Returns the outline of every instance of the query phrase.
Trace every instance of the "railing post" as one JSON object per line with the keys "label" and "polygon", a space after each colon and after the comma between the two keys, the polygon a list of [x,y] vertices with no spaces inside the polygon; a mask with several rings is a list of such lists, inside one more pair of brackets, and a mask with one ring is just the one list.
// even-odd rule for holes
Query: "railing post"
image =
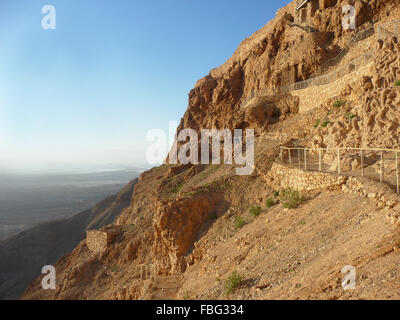
{"label": "railing post", "polygon": [[304,168],[306,172],[307,170],[307,150],[305,147],[304,152]]}
{"label": "railing post", "polygon": [[338,164],[338,173],[340,176],[341,172],[341,168],[340,164],[341,166],[340,159],[340,148],[337,149]]}
{"label": "railing post", "polygon": [[301,152],[299,148],[298,150],[298,161],[299,169],[301,169]]}
{"label": "railing post", "polygon": [[289,164],[292,164],[291,151],[290,147],[288,150],[289,156]]}
{"label": "railing post", "polygon": [[399,184],[399,173],[398,158],[398,152],[396,152],[396,177],[397,191],[398,195],[400,193]]}
{"label": "railing post", "polygon": [[364,176],[364,162],[363,151],[361,148],[361,174],[363,178]]}
{"label": "railing post", "polygon": [[321,173],[322,169],[322,149],[319,149],[319,170]]}
{"label": "railing post", "polygon": [[380,159],[380,183],[384,182],[383,181],[383,153],[381,150]]}
{"label": "railing post", "polygon": [[280,154],[281,162],[283,162],[283,149],[281,145],[280,147]]}

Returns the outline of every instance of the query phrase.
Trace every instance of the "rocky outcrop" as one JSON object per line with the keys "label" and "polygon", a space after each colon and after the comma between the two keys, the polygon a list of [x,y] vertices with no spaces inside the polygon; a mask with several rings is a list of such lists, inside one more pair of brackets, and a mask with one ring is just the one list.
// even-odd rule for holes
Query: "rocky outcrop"
{"label": "rocky outcrop", "polygon": [[178,274],[184,272],[186,268],[186,262],[185,258],[199,233],[204,222],[208,220],[215,207],[215,200],[209,197],[203,196],[197,196],[193,198],[184,198],[173,200],[168,200],[160,202],[153,222],[154,234],[154,241],[153,250],[156,269],[159,274]]}
{"label": "rocky outcrop", "polygon": [[[390,38],[377,43],[377,55],[374,62],[372,71],[369,76],[362,77],[358,84],[343,91],[342,97],[338,99],[343,101],[344,105],[337,108],[334,115],[329,117],[330,123],[325,128],[320,126],[314,133],[314,140],[319,141],[313,146],[324,147],[336,147],[340,146],[363,147],[400,148],[400,115],[398,111],[400,107],[400,87],[395,86],[395,82],[400,79],[400,44],[397,38]],[[334,104],[334,100],[330,100],[330,105]],[[351,101],[353,95],[354,103]]]}
{"label": "rocky outcrop", "polygon": [[[284,218],[285,222],[269,223],[257,233],[249,233],[246,238],[259,242],[253,249],[237,253],[229,239],[235,235],[235,224],[240,218],[257,219],[248,215],[250,205],[263,203],[273,192],[265,179],[275,188],[287,186],[307,190],[328,189],[346,186],[346,178],[325,174],[294,171],[287,172],[278,166],[268,154],[277,143],[261,139],[257,141],[256,167],[263,168],[262,173],[244,177],[233,177],[229,167],[219,168],[207,167],[175,166],[165,165],[149,170],[141,175],[135,188],[130,207],[121,214],[115,222],[122,230],[121,236],[101,252],[91,252],[84,241],[70,254],[56,264],[62,287],[56,292],[39,291],[39,278],[28,289],[24,298],[135,299],[146,297],[150,284],[141,282],[137,275],[137,266],[154,265],[157,275],[173,275],[186,273],[202,264],[200,274],[207,276],[211,288],[217,284],[214,278],[226,273],[214,273],[215,262],[222,264],[227,271],[246,261],[245,269],[259,268],[248,282],[254,282],[267,271],[275,270],[275,265],[268,265],[269,258],[254,264],[250,257],[276,251],[277,262],[290,255],[281,247],[291,247],[295,255],[309,243],[325,246],[326,240],[313,241],[317,233],[308,224],[305,228],[313,234],[301,245],[295,246],[299,238],[295,237],[286,243],[281,242],[281,236],[291,231],[286,228],[301,229],[305,221],[292,222],[298,212],[292,215],[278,214],[279,206],[268,217],[273,219]],[[188,108],[178,128],[207,129],[237,129],[254,128],[263,134],[268,133],[275,140],[283,138],[293,144],[307,146],[311,143],[316,146],[364,145],[387,142],[397,135],[397,127],[389,131],[391,124],[386,118],[398,124],[395,108],[399,106],[397,88],[390,88],[390,81],[397,76],[398,46],[394,39],[381,45],[381,52],[375,61],[377,72],[369,77],[364,77],[357,87],[346,86],[338,98],[346,100],[344,107],[331,110],[335,99],[330,99],[315,113],[296,114],[299,109],[299,98],[295,96],[280,96],[273,100],[249,101],[249,108],[242,108],[242,104],[254,91],[268,89],[273,90],[289,82],[304,80],[317,71],[322,62],[337,55],[355,31],[343,32],[341,25],[341,4],[354,3],[358,11],[359,22],[382,19],[395,12],[397,0],[377,1],[336,1],[320,0],[305,18],[305,23],[318,30],[320,35],[289,25],[295,21],[295,1],[278,11],[276,18],[243,42],[229,60],[198,81],[189,94]],[[312,211],[307,207],[305,220],[317,215],[316,222],[320,221],[321,202],[325,205],[331,200],[322,198]],[[333,208],[342,218],[330,217],[340,222],[347,221],[345,213],[354,211],[353,200],[349,210]],[[227,259],[221,262],[216,255],[210,255],[210,249],[222,244],[221,257],[227,252]],[[228,199],[226,204],[216,196],[217,190]],[[316,116],[326,124],[315,127]],[[342,193],[337,192],[344,204],[349,200]],[[211,289],[206,292],[218,297],[222,296]],[[390,200],[385,198],[385,207],[391,205]],[[360,101],[360,95],[366,95],[365,102]],[[386,125],[390,135],[384,135]],[[276,238],[266,239],[271,236],[276,231]],[[348,189],[358,188],[350,183]],[[282,268],[288,269],[288,260]],[[264,247],[264,240],[271,243]],[[282,278],[282,269],[277,276]],[[334,36],[328,41],[329,33]],[[192,278],[185,281],[197,281]],[[297,288],[297,282],[291,285]],[[195,286],[197,291],[201,284]]]}
{"label": "rocky outcrop", "polygon": [[[276,18],[250,37],[243,41],[232,57],[223,65],[211,71],[208,75],[197,82],[194,88],[189,94],[189,103],[188,108],[178,127],[178,131],[184,128],[191,128],[198,131],[203,128],[229,129],[243,129],[249,127],[256,128],[262,131],[270,124],[269,117],[264,117],[257,111],[257,115],[249,117],[239,106],[252,92],[268,88],[273,91],[278,88],[296,81],[306,80],[328,59],[335,57],[345,45],[354,33],[363,28],[365,24],[382,17],[387,8],[396,9],[395,0],[389,1],[384,5],[378,1],[373,1],[369,3],[360,0],[352,1],[320,1],[316,3],[311,15],[306,18],[306,23],[320,31],[310,33],[302,29],[291,26],[297,14],[296,3],[293,2],[278,11]],[[343,32],[341,7],[346,4],[352,4],[356,7],[357,21],[357,31]],[[292,76],[286,77],[289,70]]]}

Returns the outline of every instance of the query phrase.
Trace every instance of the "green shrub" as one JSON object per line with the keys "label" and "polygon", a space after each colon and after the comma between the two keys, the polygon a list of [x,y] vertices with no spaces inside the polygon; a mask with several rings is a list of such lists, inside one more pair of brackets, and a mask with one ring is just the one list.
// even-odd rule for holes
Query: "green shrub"
{"label": "green shrub", "polygon": [[183,183],[179,184],[173,188],[172,188],[171,192],[172,190],[172,193],[176,193],[180,191],[182,189],[183,185]]}
{"label": "green shrub", "polygon": [[246,223],[246,221],[240,216],[238,216],[235,221],[235,228],[238,229],[242,228]]}
{"label": "green shrub", "polygon": [[186,290],[185,294],[183,298],[185,299],[183,300],[189,300],[190,299],[189,292]]}
{"label": "green shrub", "polygon": [[279,197],[280,193],[278,189],[277,191],[274,191],[274,197]]}
{"label": "green shrub", "polygon": [[395,82],[395,86],[396,86],[400,87],[400,80],[396,81]]}
{"label": "green shrub", "polygon": [[257,206],[259,205],[255,206],[251,206],[250,211],[250,212],[254,217],[258,217],[260,215],[261,211],[261,206]]}
{"label": "green shrub", "polygon": [[267,198],[265,202],[267,208],[270,208],[276,204],[276,201],[274,199],[268,198]]}
{"label": "green shrub", "polygon": [[290,189],[292,188],[288,188],[281,192],[281,201],[282,205],[284,208],[293,209],[299,207],[306,199],[305,197],[296,190]]}
{"label": "green shrub", "polygon": [[340,100],[336,100],[334,104],[332,105],[337,108],[345,104],[345,101]]}
{"label": "green shrub", "polygon": [[242,276],[235,270],[231,274],[225,281],[225,293],[228,295],[234,292],[241,284],[243,280]]}
{"label": "green shrub", "polygon": [[118,265],[115,264],[111,266],[111,272],[114,273],[118,270]]}
{"label": "green shrub", "polygon": [[318,129],[318,127],[320,123],[320,119],[317,119],[314,125],[315,130],[317,127]]}
{"label": "green shrub", "polygon": [[350,121],[357,116],[349,112],[346,112],[345,117],[348,121]]}
{"label": "green shrub", "polygon": [[327,125],[331,122],[329,121],[325,121],[320,125],[325,128],[326,126],[327,128]]}

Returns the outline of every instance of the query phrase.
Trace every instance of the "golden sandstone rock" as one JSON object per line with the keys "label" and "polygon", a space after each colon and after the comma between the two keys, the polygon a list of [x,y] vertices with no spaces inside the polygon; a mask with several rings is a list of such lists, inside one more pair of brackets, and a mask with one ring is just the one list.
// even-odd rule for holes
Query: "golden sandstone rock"
{"label": "golden sandstone rock", "polygon": [[[336,176],[331,173],[306,172],[278,162],[279,146],[328,147],[377,147],[400,148],[400,89],[393,84],[400,79],[400,43],[395,37],[377,42],[376,34],[354,44],[332,68],[340,67],[376,46],[374,58],[366,65],[329,84],[283,94],[274,94],[292,81],[302,81],[319,72],[322,64],[335,57],[347,46],[356,32],[370,28],[373,22],[382,23],[400,19],[398,0],[346,1],[322,0],[308,2],[307,6],[296,12],[296,0],[278,11],[275,18],[243,42],[228,61],[198,81],[189,94],[189,104],[178,128],[207,129],[256,129],[255,170],[252,176],[236,177],[229,166],[172,166],[165,164],[142,173],[135,188],[130,206],[114,222],[122,232],[110,242],[106,232],[89,232],[88,239],[56,264],[60,287],[56,292],[40,291],[40,279],[35,280],[26,291],[24,299],[44,299],[98,299],[183,298],[189,291],[192,298],[223,299],[223,280],[237,268],[247,280],[233,298],[271,299],[399,298],[399,271],[389,269],[398,262],[398,252],[393,249],[400,241],[398,232],[393,230],[393,225],[398,226],[399,198],[390,186],[359,177]],[[169,296],[157,289],[157,280],[142,281],[137,277],[136,266],[153,265],[159,277],[183,276],[183,282],[176,281],[177,293]],[[279,202],[279,189],[290,186],[308,192],[311,198],[295,210],[284,209]],[[359,272],[369,276],[358,283],[357,292],[344,292],[338,280],[341,268],[352,262]],[[343,32],[341,22],[341,6],[349,3],[356,6],[359,30]],[[352,155],[343,158],[343,169],[359,170],[360,162]],[[367,154],[363,164],[376,172],[379,154]],[[260,204],[260,198],[274,204],[268,207],[262,203],[258,218],[249,214],[249,207]],[[394,272],[394,282],[377,282],[389,272]],[[322,160],[331,164],[336,155],[327,153]],[[392,158],[386,168],[392,175],[395,169]],[[260,90],[267,94],[260,97],[251,94]],[[389,222],[384,216],[391,213]]]}

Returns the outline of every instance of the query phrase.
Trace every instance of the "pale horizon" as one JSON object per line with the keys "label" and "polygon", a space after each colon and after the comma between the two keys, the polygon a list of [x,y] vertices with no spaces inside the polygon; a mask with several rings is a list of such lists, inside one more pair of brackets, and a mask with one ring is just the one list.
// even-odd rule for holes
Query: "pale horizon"
{"label": "pale horizon", "polygon": [[146,134],[152,129],[160,129],[167,133],[169,121],[179,121],[187,108],[188,94],[198,80],[207,75],[209,71],[225,62],[244,39],[252,34],[273,18],[278,8],[286,5],[288,1],[252,1],[251,6],[241,1],[208,1],[200,3],[178,0],[171,4],[161,1],[149,2],[120,0],[111,2],[84,0],[77,2],[54,0],[50,2],[56,11],[56,30],[46,30],[42,28],[42,8],[50,3],[43,1],[8,1],[2,4],[0,15],[0,63],[2,67],[0,74],[0,173],[68,171],[72,168],[80,168],[108,166],[132,166],[148,168],[154,166],[146,162],[146,151],[151,143],[146,141]]}

